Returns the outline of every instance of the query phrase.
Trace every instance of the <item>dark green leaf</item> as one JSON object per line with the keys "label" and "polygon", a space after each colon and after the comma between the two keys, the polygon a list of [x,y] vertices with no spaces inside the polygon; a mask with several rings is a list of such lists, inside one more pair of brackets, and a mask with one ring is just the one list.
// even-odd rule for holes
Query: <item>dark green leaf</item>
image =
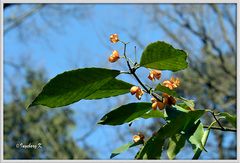
{"label": "dark green leaf", "polygon": [[118,148],[113,151],[110,157],[110,159],[111,159],[116,156],[125,151],[132,147],[142,144],[143,144],[143,141],[137,141],[139,142],[134,143],[136,142],[131,142],[127,144],[125,144]]}
{"label": "dark green leaf", "polygon": [[198,119],[204,114],[205,110],[196,110],[190,111],[192,110],[187,110],[177,105],[171,107],[167,106],[165,108],[167,116],[166,119],[171,121],[177,118],[178,117],[183,116],[184,121],[181,123],[184,124],[184,126],[183,130],[185,130],[192,126],[195,122]]}
{"label": "dark green leaf", "polygon": [[151,137],[140,150],[135,157],[137,159],[159,159],[161,155],[163,147],[164,141],[168,138],[172,136],[181,130],[181,125],[176,125],[178,124],[176,123],[181,124],[179,119],[177,119],[177,122],[172,122],[168,123],[162,127],[160,129],[157,134]]}
{"label": "dark green leaf", "polygon": [[[185,131],[186,132],[190,127],[191,129],[192,124],[202,116],[205,110],[187,111],[185,109],[181,109],[185,111],[186,112],[182,112],[181,110],[174,108],[176,107],[171,107],[167,106],[166,109],[167,114],[170,121],[167,124],[160,128],[156,135],[152,136],[145,144],[135,157],[137,158],[135,159],[158,159],[161,155],[163,146],[166,139],[171,137],[181,132],[181,131]],[[174,114],[168,115],[169,111],[174,113],[178,115],[176,116],[172,115]]]}
{"label": "dark green leaf", "polygon": [[108,97],[117,96],[122,94],[129,93],[130,89],[133,85],[117,79],[112,79],[100,88],[100,89],[93,93],[89,96],[83,99],[90,99],[88,100],[97,99],[106,98]]}
{"label": "dark green leaf", "polygon": [[222,116],[228,121],[235,127],[236,127],[236,116],[230,114],[226,112],[222,112],[221,111],[220,116]]}
{"label": "dark green leaf", "polygon": [[141,118],[147,119],[150,118],[164,118],[164,113],[158,110],[153,110],[153,109],[149,111],[142,115]]}
{"label": "dark green leaf", "polygon": [[187,110],[177,105],[176,105],[173,107],[166,106],[165,113],[166,111],[166,119],[169,120],[176,118],[179,116],[180,116],[184,115],[190,111],[188,110]]}
{"label": "dark green leaf", "polygon": [[164,86],[160,84],[159,83],[155,89],[156,93],[159,93],[156,91],[160,91],[168,94],[169,95],[179,98],[180,96],[173,90],[169,89],[169,88]]}
{"label": "dark green leaf", "polygon": [[121,125],[121,124],[130,122],[136,119],[141,117],[144,114],[151,109],[151,103],[141,102],[137,103],[132,103],[120,106],[120,107],[111,111],[102,117],[98,124],[109,125]]}
{"label": "dark green leaf", "polygon": [[167,70],[176,71],[184,69],[188,67],[188,63],[186,61],[187,57],[187,53],[185,51],[174,48],[173,46],[167,43],[161,41],[157,41],[148,45],[144,50],[141,57],[140,66],[143,66],[147,68],[151,68],[161,70]]}
{"label": "dark green leaf", "polygon": [[199,149],[203,150],[204,148],[202,142],[203,132],[204,134],[203,126],[199,119],[193,124],[191,125],[180,133],[177,134],[170,138],[170,140],[167,154],[170,159],[174,159],[175,157],[185,145],[185,141],[188,140],[188,142],[190,142],[194,151],[194,153]]}
{"label": "dark green leaf", "polygon": [[35,99],[31,104],[29,107],[31,106],[38,105],[43,105],[54,108],[55,107],[65,106],[86,98],[90,96],[92,98],[90,95],[93,94],[106,84],[116,77],[116,76],[120,74],[120,71],[101,68],[83,68],[85,69],[80,69],[69,71],[63,73],[58,75],[52,79],[44,86],[42,91]]}
{"label": "dark green leaf", "polygon": [[167,152],[169,159],[174,159],[176,155],[180,152],[180,150],[184,147],[186,139],[186,136],[181,134],[177,134],[173,136],[169,139],[169,144]]}

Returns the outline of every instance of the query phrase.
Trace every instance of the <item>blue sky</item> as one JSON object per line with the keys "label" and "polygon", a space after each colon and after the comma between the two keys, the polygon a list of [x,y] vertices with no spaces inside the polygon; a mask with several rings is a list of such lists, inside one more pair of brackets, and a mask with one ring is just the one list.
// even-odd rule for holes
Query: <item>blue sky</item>
{"label": "blue sky", "polygon": [[[39,14],[36,14],[27,20],[21,25],[23,26],[34,19],[41,28],[44,37],[40,37],[36,34],[29,34],[28,39],[24,41],[19,40],[18,35],[19,29],[15,28],[5,35],[4,40],[4,59],[16,62],[22,58],[27,57],[31,63],[32,67],[37,69],[44,67],[47,71],[47,76],[49,80],[58,74],[71,69],[85,67],[103,67],[124,70],[128,70],[122,59],[117,63],[109,63],[108,58],[112,50],[119,50],[120,54],[123,50],[121,44],[111,44],[109,41],[109,35],[113,33],[118,33],[121,39],[127,42],[130,41],[128,49],[128,55],[134,59],[134,47],[136,43],[130,39],[128,33],[137,33],[144,45],[159,40],[163,40],[170,43],[173,41],[154,25],[150,23],[147,15],[143,13],[139,5],[101,4],[99,5],[83,5],[82,8],[90,7],[90,13],[87,17],[77,19],[70,16],[64,16],[67,21],[63,20],[61,27],[60,32],[54,29],[49,30]],[[124,100],[125,103],[137,101],[132,95],[128,94],[119,96],[115,98],[111,98],[94,101],[87,100],[76,103],[71,106],[75,112],[75,118],[77,126],[73,133],[74,138],[78,138],[94,125],[83,121],[83,119],[92,119],[96,122],[106,113],[113,108],[117,107],[119,101]],[[101,149],[98,154],[98,159],[108,159],[112,150],[124,143],[115,139],[118,132],[124,131],[128,131],[128,124],[116,127],[108,126],[97,126],[94,133],[89,136],[86,140],[91,146],[97,149]],[[140,130],[142,125],[149,125],[153,120],[139,120],[132,126]],[[129,159],[133,157],[133,154],[127,152],[115,158],[120,158]],[[143,79],[147,77],[148,70],[141,68],[138,72]],[[122,75],[118,77],[132,83],[137,84],[133,78]],[[209,151],[208,154],[204,154],[205,158],[209,158],[217,153]],[[137,58],[140,59],[142,49],[137,46]],[[163,78],[169,78],[171,74],[170,72],[163,72]],[[13,73],[10,67],[4,66],[5,71],[10,74]],[[127,134],[125,139],[131,141],[132,134]],[[142,101],[149,101],[149,97],[145,94]],[[31,26],[25,26],[25,32],[31,29]],[[182,155],[191,157],[191,151]],[[174,29],[174,24],[169,24],[169,29]],[[87,117],[94,113],[98,117]],[[60,19],[53,19],[52,22],[57,21],[61,21],[61,16]],[[196,47],[201,43],[196,39]],[[106,149],[106,143],[111,145]],[[71,6],[65,5],[66,9]],[[11,14],[6,11],[6,15]],[[20,80],[20,84],[25,82]],[[7,84],[3,86],[7,89]],[[6,95],[5,100],[9,100]],[[210,135],[210,140],[214,138]],[[126,29],[125,33],[122,28]]]}

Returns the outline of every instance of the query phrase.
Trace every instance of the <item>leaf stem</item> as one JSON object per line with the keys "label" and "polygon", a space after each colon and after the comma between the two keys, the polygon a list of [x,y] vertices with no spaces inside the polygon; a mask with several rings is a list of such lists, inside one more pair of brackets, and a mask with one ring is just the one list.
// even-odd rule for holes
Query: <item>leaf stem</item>
{"label": "leaf stem", "polygon": [[130,72],[126,71],[120,71],[121,74],[132,74]]}
{"label": "leaf stem", "polygon": [[136,46],[134,46],[135,58],[135,63],[137,63],[137,57],[136,50]]}

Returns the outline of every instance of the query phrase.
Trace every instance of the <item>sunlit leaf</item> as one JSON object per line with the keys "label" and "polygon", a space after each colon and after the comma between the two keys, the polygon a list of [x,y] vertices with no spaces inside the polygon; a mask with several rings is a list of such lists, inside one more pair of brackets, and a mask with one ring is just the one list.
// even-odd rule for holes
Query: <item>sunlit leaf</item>
{"label": "sunlit leaf", "polygon": [[125,144],[118,148],[111,152],[113,153],[111,155],[110,158],[111,159],[116,156],[125,151],[132,147],[134,147],[138,145],[143,144],[143,141],[140,141],[136,142],[131,142],[127,144]]}
{"label": "sunlit leaf", "polygon": [[147,119],[150,118],[164,118],[164,113],[162,111],[156,110],[151,109],[151,110],[142,115],[141,118]]}
{"label": "sunlit leaf", "polygon": [[143,67],[161,70],[167,70],[176,71],[184,69],[188,67],[188,63],[186,61],[187,57],[187,53],[185,51],[174,48],[173,46],[165,42],[161,41],[157,41],[148,45],[144,50],[141,57],[140,66],[145,66]]}
{"label": "sunlit leaf", "polygon": [[167,154],[169,158],[170,159],[174,159],[176,155],[180,152],[180,150],[184,147],[186,139],[186,136],[181,134],[177,134],[173,136],[169,139],[169,145],[168,147]]}
{"label": "sunlit leaf", "polygon": [[181,97],[175,92],[177,91],[172,90],[167,87],[164,86],[160,84],[159,83],[155,89],[155,92],[158,93],[158,91],[165,93],[168,93],[166,94],[170,95],[174,97],[179,97],[177,98]]}
{"label": "sunlit leaf", "polygon": [[[135,157],[137,159],[159,159],[161,155],[164,143],[165,140],[183,131],[187,132],[189,128],[191,128],[195,121],[196,121],[203,115],[204,111],[205,110],[186,111],[185,109],[181,109],[185,111],[185,112],[182,111],[174,107],[168,107],[170,106],[166,107],[166,111],[168,116],[169,121],[167,124],[160,128],[158,132],[150,138],[140,150]],[[173,114],[169,115],[170,111],[178,115],[177,116],[173,116]]]}
{"label": "sunlit leaf", "polygon": [[194,100],[189,100],[182,97],[179,98],[184,102],[182,103],[184,103],[191,109],[189,110],[194,110],[195,104],[194,105]]}
{"label": "sunlit leaf", "polygon": [[194,152],[195,154],[198,149],[202,150],[204,149],[206,151],[202,142],[203,134],[204,136],[204,131],[203,124],[198,121],[199,123],[197,124],[197,128],[193,134],[192,133],[189,139],[190,144],[191,142],[191,144]]}
{"label": "sunlit leaf", "polygon": [[221,112],[220,115],[221,116],[223,117],[228,121],[235,127],[237,126],[237,122],[236,124],[237,119],[236,116],[230,114],[226,112]]}
{"label": "sunlit leaf", "polygon": [[[206,129],[208,130],[204,131],[204,133],[202,137],[202,142],[203,146],[205,146],[210,132],[210,129]],[[195,153],[192,159],[198,159],[200,156],[202,152],[202,149],[198,148],[195,150]]]}

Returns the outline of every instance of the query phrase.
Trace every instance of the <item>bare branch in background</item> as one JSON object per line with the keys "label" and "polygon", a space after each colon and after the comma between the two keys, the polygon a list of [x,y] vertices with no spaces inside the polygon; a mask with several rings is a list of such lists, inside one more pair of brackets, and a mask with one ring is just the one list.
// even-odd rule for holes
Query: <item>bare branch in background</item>
{"label": "bare branch in background", "polygon": [[[204,6],[200,5],[170,5],[164,9],[159,6],[153,5],[144,10],[153,24],[157,25],[161,30],[181,48],[187,51],[191,54],[189,58],[189,62],[192,72],[187,71],[185,72],[179,73],[184,81],[182,86],[183,92],[192,97],[195,91],[195,97],[199,100],[198,108],[206,108],[211,107],[216,110],[223,111],[226,109],[236,112],[236,99],[234,82],[236,82],[236,74],[235,63],[236,55],[235,38],[229,34],[231,26],[233,30],[235,30],[236,24],[235,20],[230,13],[230,9],[231,5],[221,5],[208,5]],[[224,158],[228,156],[222,155],[220,151],[223,151],[223,139],[217,136],[218,142],[218,148],[220,153],[219,158]],[[217,17],[216,23],[212,29],[207,21],[212,14]],[[201,50],[196,49],[196,39],[199,39],[202,44],[197,46]],[[178,26],[174,30],[168,27],[169,24],[174,24]],[[218,36],[220,36],[224,39],[220,39],[224,44],[224,46],[219,44]],[[230,26],[226,25],[226,21],[232,25]],[[198,81],[199,87],[194,83]],[[209,122],[208,117],[204,121]],[[216,35],[218,31],[220,35]],[[182,39],[181,35],[186,39]],[[212,132],[216,135],[217,132]]]}
{"label": "bare branch in background", "polygon": [[24,13],[20,16],[15,18],[12,18],[12,21],[10,25],[8,25],[10,26],[6,25],[7,26],[4,30],[5,35],[6,34],[11,30],[17,27],[21,24],[29,17],[36,13],[40,10],[46,5],[44,4],[39,4],[37,5],[36,5],[31,9],[28,11]]}

